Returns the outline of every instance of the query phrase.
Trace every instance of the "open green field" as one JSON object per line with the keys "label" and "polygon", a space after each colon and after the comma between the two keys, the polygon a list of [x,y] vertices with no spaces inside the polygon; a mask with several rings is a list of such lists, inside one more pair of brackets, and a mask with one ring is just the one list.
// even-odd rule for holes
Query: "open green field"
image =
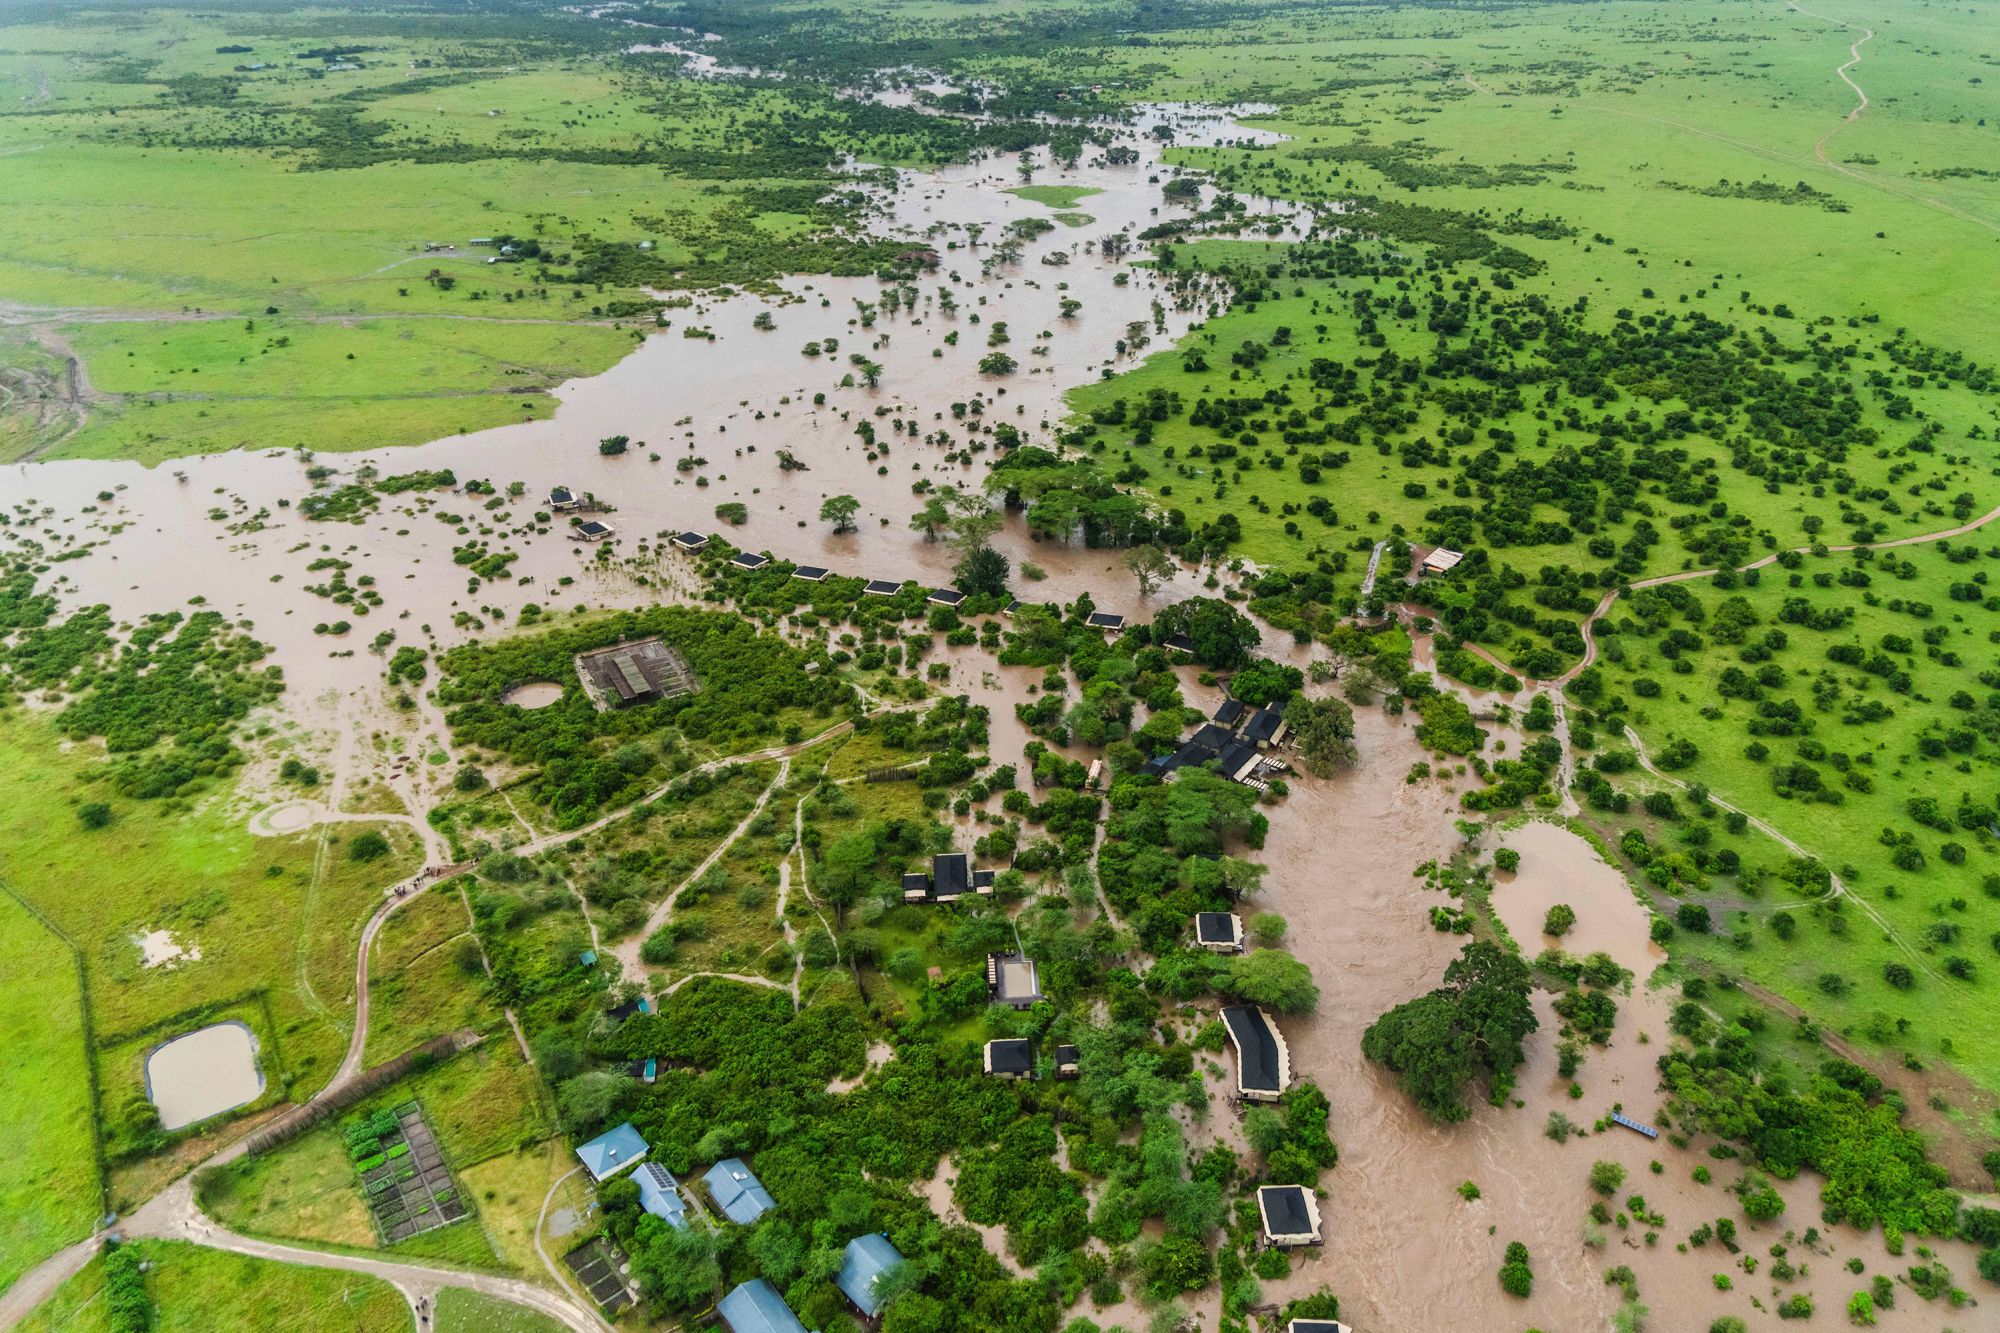
{"label": "open green field", "polygon": [[563,1327],[544,1314],[513,1303],[499,1300],[462,1288],[447,1288],[439,1293],[436,1306],[435,1327],[438,1333],[555,1333]]}
{"label": "open green field", "polygon": [[518,1266],[520,1257],[516,1236],[530,1230],[542,1197],[484,1200],[483,1172],[469,1183],[464,1174],[488,1162],[506,1163],[507,1171],[537,1179],[542,1145],[552,1131],[545,1092],[506,1032],[483,1045],[397,1083],[358,1104],[355,1114],[418,1100],[455,1175],[471,1216],[385,1248],[376,1234],[340,1129],[341,1117],[266,1155],[242,1159],[199,1178],[200,1205],[231,1230],[349,1250],[389,1249],[398,1256],[487,1269]]}
{"label": "open green field", "polygon": [[9,979],[0,990],[0,1021],[8,1035],[0,1068],[0,1134],[8,1143],[38,1145],[36,1150],[9,1154],[0,1181],[0,1210],[10,1221],[0,1237],[0,1290],[36,1262],[89,1232],[99,1213],[102,1195],[93,1125],[85,1021],[76,972],[66,947],[9,894],[0,893],[0,973]]}
{"label": "open green field", "polygon": [[[77,787],[98,758],[92,746],[64,746],[46,725],[17,712],[0,730],[0,767],[12,775],[11,799],[0,813],[0,870],[12,888],[71,936],[83,952],[96,1040],[105,1133],[114,1159],[151,1141],[143,1077],[143,1056],[157,1043],[222,1015],[243,1018],[259,1034],[269,1099],[304,1098],[326,1081],[344,1053],[353,1005],[353,970],[360,929],[387,885],[407,872],[415,842],[401,826],[384,827],[395,852],[377,861],[357,861],[344,854],[344,840],[366,826],[345,825],[322,846],[318,833],[260,840],[246,832],[243,815],[213,796],[195,803],[132,801],[101,791],[112,818],[105,829],[79,828]],[[147,967],[139,939],[166,930],[189,956]],[[51,984],[61,957],[51,952]]]}
{"label": "open green field", "polygon": [[[203,1333],[217,1329],[284,1329],[294,1333],[351,1333],[356,1329],[394,1333],[414,1327],[409,1305],[390,1283],[355,1274],[303,1267],[240,1256],[180,1242],[143,1241],[136,1243],[148,1264],[146,1285],[154,1307],[152,1328],[164,1333]],[[104,1260],[97,1258],[19,1326],[32,1333],[110,1333],[114,1327],[104,1295]]]}
{"label": "open green field", "polygon": [[[1695,815],[1685,794],[1656,841],[1668,857],[1667,886],[1712,907],[1715,936],[1683,936],[1683,945],[1720,968],[1757,980],[1856,1039],[1951,1060],[1988,1087],[2000,1082],[2000,1038],[1983,1019],[2000,979],[2000,853],[1991,774],[2000,757],[1992,644],[2000,641],[2000,604],[1988,592],[1996,549],[1974,537],[1857,557],[1838,554],[1758,570],[1756,585],[1720,588],[1707,579],[1639,593],[1615,606],[1598,629],[1603,663],[1570,689],[1605,749],[1623,748],[1620,726],[1633,726],[1655,765],[1772,825],[1836,873],[1857,901],[1827,900],[1824,877],[1783,877],[1788,853],[1753,829],[1731,836],[1716,819]],[[1696,864],[1713,847],[1735,851],[1747,873],[1730,875]],[[1643,791],[1667,785],[1636,771],[1629,779]],[[1888,965],[1909,969],[1891,981]]]}
{"label": "open green field", "polygon": [[1103,192],[1097,187],[1062,185],[1027,185],[1008,189],[1006,193],[1059,210],[1073,209],[1081,199]]}

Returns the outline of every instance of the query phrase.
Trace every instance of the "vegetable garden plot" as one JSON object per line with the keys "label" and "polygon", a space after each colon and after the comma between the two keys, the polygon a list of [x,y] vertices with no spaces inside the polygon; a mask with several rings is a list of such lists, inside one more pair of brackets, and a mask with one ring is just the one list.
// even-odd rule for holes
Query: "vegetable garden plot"
{"label": "vegetable garden plot", "polygon": [[613,1315],[633,1303],[633,1295],[624,1274],[629,1265],[625,1256],[608,1237],[599,1236],[565,1255],[564,1262],[606,1314]]}
{"label": "vegetable garden plot", "polygon": [[435,1138],[415,1101],[393,1109],[385,1109],[351,1120],[345,1127],[348,1149],[361,1181],[377,1231],[385,1244],[393,1244],[466,1217],[467,1211]]}

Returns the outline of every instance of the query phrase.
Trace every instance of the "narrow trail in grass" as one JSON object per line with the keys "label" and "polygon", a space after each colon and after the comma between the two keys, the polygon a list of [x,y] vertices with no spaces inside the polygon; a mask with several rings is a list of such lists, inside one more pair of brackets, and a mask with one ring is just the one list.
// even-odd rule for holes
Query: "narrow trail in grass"
{"label": "narrow trail in grass", "polygon": [[[618,958],[623,979],[638,980],[643,986],[648,976],[640,952],[645,940],[670,919],[675,904],[683,892],[710,869],[745,835],[753,821],[763,812],[772,796],[783,787],[789,777],[791,756],[787,754],[780,759],[778,772],[743,819],[666,898],[650,915],[642,929],[616,946],[612,954]],[[796,1007],[798,997],[794,989],[793,998]]]}
{"label": "narrow trail in grass", "polygon": [[[1920,971],[1935,980],[1942,980],[1941,975],[1929,966],[1920,952],[1907,942],[1870,903],[1851,891],[1838,874],[1829,868],[1828,873],[1830,888],[1826,894],[1796,899],[1801,905],[1838,897],[1852,903],[1882,930],[1884,936],[1904,952]],[[1725,811],[1742,814],[1750,825],[1801,859],[1814,859],[1807,850],[1763,819],[1732,804],[1711,792],[1708,800]],[[1686,791],[1688,784],[1656,768],[1637,733],[1627,726],[1623,731],[1642,769],[1654,778]]]}
{"label": "narrow trail in grass", "polygon": [[1857,103],[1840,122],[1826,131],[1814,145],[1814,156],[1823,164],[1841,169],[1841,165],[1831,162],[1826,145],[1841,130],[1864,114],[1870,105],[1867,93],[1849,72],[1863,61],[1860,47],[1874,38],[1875,30],[1807,10],[1795,0],[1788,0],[1788,7],[1801,15],[1864,34],[1850,45],[1850,58],[1836,68],[1835,73],[1856,95]]}
{"label": "narrow trail in grass", "polygon": [[[1592,629],[1625,592],[1712,577],[1721,572],[1719,567],[1678,572],[1635,581],[1625,588],[1610,590],[1580,625],[1579,631],[1585,643],[1585,652],[1579,662],[1560,675],[1551,679],[1546,685],[1559,691],[1595,662],[1598,651]],[[1812,554],[1817,548],[1832,553],[1884,550],[1951,539],[1974,532],[2000,517],[2000,505],[1977,518],[1949,529],[1873,543],[1852,543],[1824,547],[1804,546],[1771,553],[1757,560],[1733,569],[1736,574],[1766,568],[1788,554]],[[1482,655],[1504,667],[1497,659],[1482,651]]]}

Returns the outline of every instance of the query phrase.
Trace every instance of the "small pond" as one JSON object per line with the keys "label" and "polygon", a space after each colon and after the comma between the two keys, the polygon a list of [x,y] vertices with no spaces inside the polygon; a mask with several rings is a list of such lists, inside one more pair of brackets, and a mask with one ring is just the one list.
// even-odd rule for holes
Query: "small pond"
{"label": "small pond", "polygon": [[172,1131],[254,1101],[264,1089],[264,1077],[258,1065],[256,1037],[244,1023],[232,1021],[206,1027],[168,1041],[153,1050],[146,1060],[147,1094],[157,1108],[163,1129]]}
{"label": "small pond", "polygon": [[557,702],[563,697],[564,687],[559,683],[546,681],[524,683],[509,690],[503,696],[504,703],[529,710],[544,708]]}

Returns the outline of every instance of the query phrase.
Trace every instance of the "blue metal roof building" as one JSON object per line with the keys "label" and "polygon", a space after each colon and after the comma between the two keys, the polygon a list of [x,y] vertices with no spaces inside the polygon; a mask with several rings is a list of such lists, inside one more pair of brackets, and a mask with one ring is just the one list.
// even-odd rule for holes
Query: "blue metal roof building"
{"label": "blue metal roof building", "polygon": [[769,1283],[760,1278],[739,1285],[722,1298],[716,1308],[731,1333],[806,1333],[804,1326]]}
{"label": "blue metal roof building", "polygon": [[716,1205],[730,1221],[743,1225],[754,1223],[763,1213],[775,1207],[774,1199],[740,1158],[731,1158],[718,1163],[707,1172],[703,1178]]}
{"label": "blue metal roof building", "polygon": [[876,1283],[882,1274],[901,1264],[904,1259],[883,1233],[871,1233],[855,1238],[846,1245],[843,1264],[835,1279],[836,1284],[862,1314],[871,1319],[880,1314],[880,1303],[875,1292]]}
{"label": "blue metal roof building", "polygon": [[685,1203],[679,1191],[678,1180],[659,1162],[647,1161],[634,1173],[634,1180],[638,1184],[641,1204],[645,1211],[661,1218],[676,1228],[685,1229],[687,1225]]}
{"label": "blue metal roof building", "polygon": [[649,1146],[633,1125],[628,1121],[580,1146],[576,1151],[579,1158],[595,1180],[600,1181],[618,1174],[646,1156]]}

